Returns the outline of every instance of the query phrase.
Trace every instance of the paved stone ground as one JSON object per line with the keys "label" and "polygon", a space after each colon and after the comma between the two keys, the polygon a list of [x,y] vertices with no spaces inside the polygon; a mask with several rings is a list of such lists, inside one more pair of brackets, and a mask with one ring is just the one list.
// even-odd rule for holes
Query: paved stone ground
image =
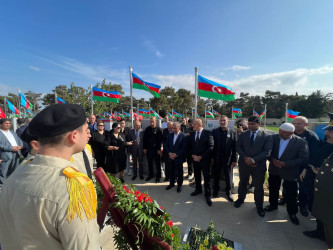
{"label": "paved stone ground", "polygon": [[[150,196],[154,199],[170,213],[175,226],[179,227],[183,238],[187,226],[198,226],[206,228],[212,219],[218,232],[224,232],[224,237],[237,242],[241,243],[244,250],[261,249],[279,250],[296,249],[302,250],[327,249],[326,243],[322,241],[311,239],[303,235],[303,231],[315,229],[316,224],[314,218],[310,216],[306,218],[298,214],[300,222],[299,226],[293,225],[289,220],[288,215],[284,206],[280,206],[278,210],[267,214],[264,218],[259,217],[256,212],[253,194],[248,194],[245,202],[242,207],[237,209],[233,207],[233,203],[229,202],[225,199],[225,193],[220,191],[219,198],[213,199],[213,207],[208,207],[202,194],[195,197],[189,195],[195,190],[188,185],[188,181],[184,182],[182,193],[176,193],[176,188],[166,191],[165,188],[169,183],[163,183],[145,182],[138,179],[132,181],[130,176],[125,176],[125,181],[133,184],[142,192],[147,190]],[[111,250],[116,249],[113,243],[112,238],[113,233],[111,227],[105,227],[99,239],[104,250]],[[234,180],[236,186],[238,183],[238,170],[234,169]],[[268,197],[265,197],[265,205],[268,204]],[[237,199],[237,194],[233,197]]]}

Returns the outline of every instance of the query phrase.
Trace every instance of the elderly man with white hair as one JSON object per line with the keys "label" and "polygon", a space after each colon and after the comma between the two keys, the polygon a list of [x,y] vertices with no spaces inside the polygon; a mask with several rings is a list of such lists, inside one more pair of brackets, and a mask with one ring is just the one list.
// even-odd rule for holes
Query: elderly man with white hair
{"label": "elderly man with white hair", "polygon": [[265,207],[265,211],[269,212],[278,209],[278,200],[281,181],[283,178],[283,187],[286,191],[286,199],[287,209],[290,219],[293,224],[298,225],[299,221],[296,215],[298,211],[297,200],[297,181],[299,174],[299,167],[307,164],[309,155],[308,146],[307,142],[294,134],[295,128],[293,124],[289,123],[283,123],[279,129],[279,134],[273,135],[273,145],[271,154],[269,158],[270,163],[269,168],[269,205]]}

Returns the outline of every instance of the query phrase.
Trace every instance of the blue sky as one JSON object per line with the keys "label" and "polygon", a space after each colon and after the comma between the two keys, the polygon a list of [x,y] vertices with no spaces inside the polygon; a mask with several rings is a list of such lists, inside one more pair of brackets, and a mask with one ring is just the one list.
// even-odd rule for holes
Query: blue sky
{"label": "blue sky", "polygon": [[[267,89],[289,94],[293,93],[308,94],[319,89],[325,92],[332,92],[331,81],[333,74],[333,1],[283,0],[278,1],[250,0],[212,0],[208,1],[188,0],[175,0],[163,1],[159,0],[93,1],[49,1],[45,0],[23,1],[10,0],[1,3],[0,14],[0,95],[6,95],[8,91],[13,92],[30,90],[42,93],[49,93],[56,85],[74,83],[79,86],[87,87],[106,78],[110,82],[123,84],[125,95],[129,95],[129,79],[128,66],[132,65],[135,73],[146,81],[165,86],[190,89],[194,93],[194,66],[199,67],[199,74],[229,86],[237,93],[263,94]],[[134,90],[134,96],[149,98],[149,94],[139,90]]]}

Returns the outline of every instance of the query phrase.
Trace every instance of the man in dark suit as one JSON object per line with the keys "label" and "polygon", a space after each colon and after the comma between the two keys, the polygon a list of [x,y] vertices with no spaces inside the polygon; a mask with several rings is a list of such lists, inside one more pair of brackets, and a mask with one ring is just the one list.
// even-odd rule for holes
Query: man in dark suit
{"label": "man in dark suit", "polygon": [[[21,136],[27,127],[28,126],[27,122],[28,120],[24,118],[18,118],[17,121],[18,128],[16,129],[16,133],[19,137],[21,140]],[[26,158],[30,150],[30,149],[29,145],[25,142],[23,140],[23,146],[21,150],[21,154]]]}
{"label": "man in dark suit", "polygon": [[15,170],[19,165],[19,156],[18,152],[22,149],[23,144],[22,140],[18,137],[16,133],[10,130],[11,125],[11,121],[7,118],[2,118],[4,119],[0,119],[0,152],[2,161],[0,164],[0,188],[2,187],[4,180],[8,178]]}
{"label": "man in dark suit", "polygon": [[263,208],[264,193],[263,186],[265,178],[265,174],[267,169],[266,162],[267,159],[270,155],[272,147],[272,139],[270,135],[260,129],[260,118],[256,116],[251,116],[248,120],[248,126],[249,130],[240,134],[239,138],[236,145],[236,149],[239,156],[239,176],[240,178],[238,190],[238,198],[234,205],[238,209],[244,202],[247,192],[247,185],[249,181],[249,176],[252,175],[252,182],[255,188],[254,193],[255,204],[257,208],[257,212],[259,216],[263,217],[265,216],[265,212]]}
{"label": "man in dark suit", "polygon": [[[314,185],[314,200],[312,212],[312,215],[316,217],[317,220],[320,220],[323,225],[325,235],[325,239],[329,249],[333,249],[333,213],[332,215],[333,207],[333,191],[332,187],[333,177],[333,151],[331,150],[330,154],[319,168],[312,167],[313,171],[317,174]],[[333,113],[329,113],[330,119],[331,119],[329,125],[322,129],[326,129],[325,135],[328,144],[332,146],[333,142]],[[304,234],[310,237],[317,236],[312,233],[308,234]]]}
{"label": "man in dark suit", "polygon": [[160,182],[161,174],[161,166],[160,159],[161,155],[162,135],[162,129],[159,127],[157,127],[156,117],[151,117],[150,120],[150,126],[147,127],[144,133],[143,144],[143,151],[147,156],[148,165],[149,171],[149,175],[146,180],[147,181],[151,180],[154,177],[153,162],[155,162],[156,170],[156,183]]}
{"label": "man in dark suit", "polygon": [[202,171],[204,178],[204,183],[205,195],[206,201],[209,206],[212,206],[212,202],[210,196],[211,196],[210,181],[210,164],[211,154],[214,147],[214,143],[212,135],[210,131],[203,129],[202,123],[202,119],[196,119],[193,123],[193,127],[194,131],[191,133],[188,144],[189,144],[189,148],[193,160],[194,172],[196,186],[195,191],[190,196],[195,196],[202,193],[201,176]]}
{"label": "man in dark suit", "polygon": [[169,121],[167,124],[167,128],[163,129],[163,137],[162,141],[163,145],[162,160],[163,162],[164,160],[164,167],[165,177],[164,181],[166,182],[170,180],[170,172],[169,161],[166,160],[168,157],[165,152],[166,144],[168,139],[168,135],[173,133],[173,122]]}
{"label": "man in dark suit", "polygon": [[290,123],[285,123],[280,126],[279,133],[272,136],[273,140],[273,145],[271,154],[269,158],[270,163],[269,168],[269,199],[270,205],[266,206],[265,210],[269,212],[278,209],[278,200],[281,181],[283,178],[283,187],[286,191],[286,198],[287,209],[290,219],[293,224],[297,225],[300,224],[296,215],[298,211],[297,200],[297,181],[299,174],[299,168],[308,163],[309,154],[307,142],[294,134],[295,127]]}
{"label": "man in dark suit", "polygon": [[[126,121],[125,119],[121,119],[120,121],[120,125],[121,129],[120,128],[120,133],[123,133],[125,136],[126,141],[129,142],[129,132],[131,129],[131,128],[126,126]],[[130,168],[130,157],[129,153],[130,153],[126,147],[126,171],[129,176],[132,175],[132,170]]]}
{"label": "man in dark suit", "polygon": [[178,122],[174,122],[172,127],[173,133],[168,134],[167,142],[165,148],[166,162],[169,162],[170,174],[170,184],[166,187],[166,191],[170,189],[174,186],[175,180],[175,176],[177,173],[177,193],[181,192],[182,188],[183,180],[183,163],[185,162],[186,158],[187,138],[186,134],[180,131],[180,125]]}
{"label": "man in dark suit", "polygon": [[130,130],[129,134],[128,135],[129,141],[131,141],[134,143],[130,146],[129,151],[132,155],[133,167],[133,175],[132,180],[134,180],[137,178],[138,168],[138,163],[139,165],[139,171],[140,179],[142,180],[144,179],[143,172],[143,140],[144,132],[142,128],[141,129],[141,125],[140,121],[135,121],[134,125],[134,129]]}
{"label": "man in dark suit", "polygon": [[237,165],[236,154],[236,132],[228,128],[229,120],[227,116],[223,115],[219,118],[220,124],[220,128],[217,128],[212,131],[214,142],[213,158],[214,160],[213,169],[214,183],[213,198],[218,196],[220,176],[221,174],[221,169],[223,169],[226,185],[225,192],[229,201],[233,202],[233,197],[231,193],[232,173],[233,167]]}
{"label": "man in dark suit", "polygon": [[[192,178],[193,170],[193,160],[190,151],[187,146],[186,159],[188,167],[188,174],[185,178],[185,179],[189,179]],[[187,127],[184,133],[187,135],[187,139],[189,140],[189,135],[190,137],[191,132],[193,132],[193,120],[189,119],[188,122]]]}

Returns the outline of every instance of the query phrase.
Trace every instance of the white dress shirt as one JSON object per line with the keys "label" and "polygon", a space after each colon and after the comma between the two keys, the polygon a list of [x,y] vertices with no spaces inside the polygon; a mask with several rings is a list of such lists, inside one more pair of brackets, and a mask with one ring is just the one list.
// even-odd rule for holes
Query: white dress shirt
{"label": "white dress shirt", "polygon": [[278,158],[280,159],[281,156],[285,150],[290,140],[290,138],[289,138],[285,140],[281,138],[280,139],[279,150],[279,154]]}
{"label": "white dress shirt", "polygon": [[10,130],[6,130],[8,131],[1,130],[1,131],[6,137],[10,143],[12,147],[13,146],[14,148],[14,146],[18,146],[18,145],[13,135]]}

